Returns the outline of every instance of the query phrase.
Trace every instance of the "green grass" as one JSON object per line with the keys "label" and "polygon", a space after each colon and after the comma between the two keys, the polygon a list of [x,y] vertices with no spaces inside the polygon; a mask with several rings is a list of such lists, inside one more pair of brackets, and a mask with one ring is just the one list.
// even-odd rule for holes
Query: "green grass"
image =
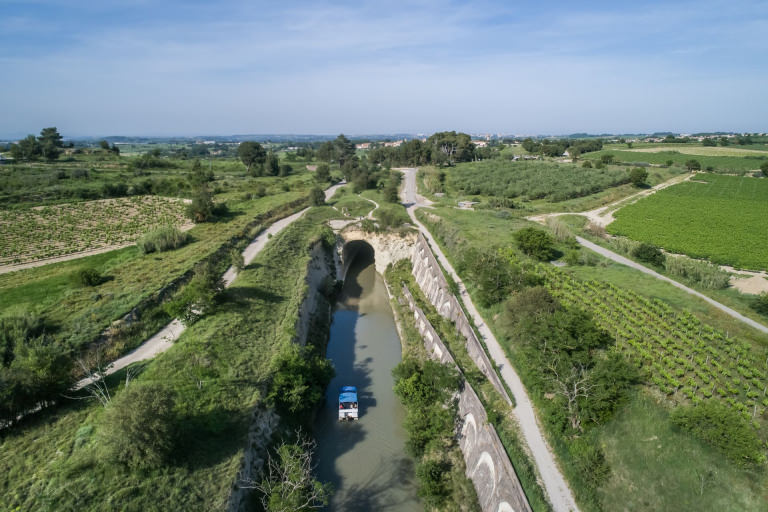
{"label": "green grass", "polygon": [[605,189],[628,182],[629,176],[624,168],[609,167],[604,169],[584,168],[576,164],[560,164],[548,161],[526,161],[514,162],[502,159],[494,159],[484,161],[460,164],[446,171],[446,186],[448,191],[454,194],[490,196],[531,200],[542,199],[558,202],[568,199],[590,195]]}
{"label": "green grass", "polygon": [[391,203],[386,201],[383,194],[377,190],[365,190],[360,194],[364,197],[371,199],[379,204],[379,208],[374,211],[374,218],[381,220],[391,227],[396,227],[411,221],[404,206],[399,203]]}
{"label": "green grass", "polygon": [[[189,510],[211,510],[224,508],[242,458],[251,410],[263,401],[264,389],[271,376],[273,355],[292,341],[299,306],[306,292],[305,279],[309,257],[308,247],[324,233],[323,222],[334,214],[328,207],[313,210],[272,239],[251,265],[242,272],[214,311],[188,329],[170,350],[160,355],[137,377],[140,381],[170,386],[178,395],[177,411],[178,422],[175,456],[170,464],[140,473],[127,471],[104,459],[99,439],[99,419],[104,409],[92,402],[75,402],[34,415],[4,435],[0,449],[0,491],[5,509],[83,511],[111,508],[134,511]],[[110,381],[115,385],[124,377],[119,375]]]}
{"label": "green grass", "polygon": [[600,432],[599,441],[604,447],[612,470],[610,478],[599,492],[605,511],[655,511],[666,510],[715,511],[720,510],[763,511],[768,497],[768,481],[765,471],[753,471],[741,469],[723,459],[722,455],[674,428],[669,419],[669,412],[645,394],[641,394],[618,413]]}
{"label": "green grass", "polygon": [[339,189],[333,197],[328,202],[329,205],[334,207],[341,212],[346,209],[350,217],[359,217],[366,216],[374,207],[373,203],[356,195],[347,186]]}
{"label": "green grass", "polygon": [[768,232],[765,228],[765,219],[768,215],[768,180],[759,178],[724,176],[712,174],[696,175],[695,182],[686,182],[668,188],[621,209],[614,214],[616,220],[607,227],[611,233],[655,244],[671,252],[684,254],[697,258],[705,258],[715,263],[726,264],[748,269],[768,269]]}
{"label": "green grass", "polygon": [[[88,257],[0,275],[0,315],[18,314],[27,311],[41,315],[58,328],[54,335],[64,342],[79,348],[95,340],[110,323],[126,314],[139,303],[191,269],[195,263],[212,254],[231,238],[245,235],[249,237],[255,233],[242,233],[256,217],[271,211],[291,211],[286,205],[303,197],[305,192],[293,191],[255,200],[243,201],[231,204],[229,217],[223,222],[199,224],[189,232],[192,241],[183,247],[173,251],[143,255],[134,247]],[[74,285],[69,278],[82,268],[94,268],[107,277],[105,282],[94,288],[82,288]],[[128,347],[116,347],[115,352],[121,352]]]}
{"label": "green grass", "polygon": [[[751,471],[741,469],[729,462],[718,452],[687,434],[675,431],[664,408],[667,399],[657,392],[642,388],[634,401],[616,413],[613,420],[606,425],[594,427],[584,439],[601,447],[611,468],[611,477],[596,489],[591,489],[579,472],[579,461],[574,460],[567,447],[558,441],[552,445],[583,510],[709,510],[734,509],[757,510],[765,504],[766,474],[764,467]],[[526,224],[519,220],[504,219],[480,212],[462,212],[446,208],[440,208],[430,211],[420,209],[417,215],[424,220],[452,261],[456,263],[465,244],[501,246],[511,245],[513,231]],[[685,311],[694,306],[698,315],[733,336],[742,330],[751,332],[752,337],[747,339],[765,346],[765,337],[723,315],[712,315],[703,302],[674,289],[671,285],[657,281],[624,267],[610,265],[606,267],[576,267],[573,271],[582,274],[591,273],[596,279],[615,280],[645,296],[658,297],[677,310]],[[480,310],[499,340],[507,339],[503,329],[495,320],[502,309],[498,306]],[[704,474],[712,468],[717,474],[712,481],[713,489],[700,496],[700,484],[695,475]],[[662,451],[645,441],[655,435],[664,443]],[[520,364],[513,347],[505,346],[513,363]],[[477,291],[472,283],[464,280],[473,296]],[[528,368],[518,368],[524,380]],[[535,403],[545,397],[532,396]],[[711,498],[716,489],[717,499]]]}
{"label": "green grass", "polygon": [[[675,167],[684,167],[686,161],[694,159],[699,162],[704,170],[711,166],[716,172],[733,173],[742,173],[759,169],[760,165],[768,159],[768,154],[753,153],[748,156],[713,156],[685,154],[673,147],[667,148],[665,144],[663,152],[639,152],[625,149],[619,149],[605,148],[601,151],[582,155],[582,160],[598,160],[605,154],[613,154],[615,160],[626,164],[637,163],[643,163],[659,165],[665,165],[670,159]],[[700,147],[696,149],[702,150],[707,148]]]}

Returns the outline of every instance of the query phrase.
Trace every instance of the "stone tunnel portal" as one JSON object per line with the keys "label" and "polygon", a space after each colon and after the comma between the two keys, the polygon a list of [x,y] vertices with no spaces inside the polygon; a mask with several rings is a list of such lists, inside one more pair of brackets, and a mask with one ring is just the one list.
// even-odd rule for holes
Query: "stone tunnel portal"
{"label": "stone tunnel portal", "polygon": [[341,279],[345,280],[348,272],[353,265],[357,268],[363,268],[371,264],[375,263],[375,250],[369,243],[363,240],[353,240],[348,242],[343,246],[342,253],[342,272]]}

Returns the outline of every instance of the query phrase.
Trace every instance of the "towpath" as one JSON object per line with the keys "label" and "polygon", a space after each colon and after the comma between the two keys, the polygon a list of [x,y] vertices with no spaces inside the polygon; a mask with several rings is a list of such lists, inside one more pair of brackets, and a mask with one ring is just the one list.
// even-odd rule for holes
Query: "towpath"
{"label": "towpath", "polygon": [[[184,331],[185,327],[178,318],[168,324],[133,351],[111,363],[104,372],[109,375],[137,362],[153,358],[157,355],[169,349]],[[256,256],[266,245],[271,237],[277,234],[304,215],[310,208],[306,208],[300,211],[273,223],[259,234],[245,249],[242,253],[245,265],[250,264]],[[222,277],[226,288],[230,287],[237,276],[237,270],[231,266]],[[325,189],[325,197],[328,201],[338,188],[346,184],[344,181]],[[91,378],[81,379],[73,388],[78,390],[92,382]]]}
{"label": "towpath", "polygon": [[544,437],[531,401],[521,380],[510,363],[501,346],[474,305],[464,284],[426,227],[416,219],[415,209],[429,204],[418,194],[416,188],[416,169],[403,169],[405,179],[401,197],[411,219],[429,242],[438,260],[458,285],[460,297],[484,340],[491,357],[500,370],[500,374],[511,390],[517,404],[513,410],[523,436],[530,450],[544,485],[545,491],[555,512],[579,511],[574,497],[556,462],[553,454]]}

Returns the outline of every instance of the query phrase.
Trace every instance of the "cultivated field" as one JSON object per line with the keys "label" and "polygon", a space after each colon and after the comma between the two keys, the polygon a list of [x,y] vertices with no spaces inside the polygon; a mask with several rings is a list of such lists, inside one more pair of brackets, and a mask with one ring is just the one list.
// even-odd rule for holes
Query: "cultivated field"
{"label": "cultivated field", "polygon": [[670,187],[621,209],[614,214],[616,220],[607,227],[609,232],[638,240],[652,243],[672,252],[681,253],[698,258],[706,258],[715,263],[732,265],[739,268],[758,270],[768,269],[768,231],[765,226],[765,220],[768,215],[768,180],[761,178],[739,177],[710,174],[700,174],[693,180]]}
{"label": "cultivated field", "polygon": [[577,165],[543,162],[516,162],[496,159],[457,165],[457,167],[446,171],[446,179],[448,190],[468,195],[480,195],[511,198],[520,197],[531,200],[547,198],[552,201],[561,201],[572,198],[585,196],[629,181],[629,176],[625,168],[588,169]]}
{"label": "cultivated field", "polygon": [[724,147],[720,146],[693,146],[685,144],[675,145],[666,144],[668,145],[660,146],[639,148],[627,149],[625,151],[641,153],[659,153],[669,151],[676,151],[683,154],[705,156],[764,156],[768,157],[768,151],[755,149],[746,149],[739,147],[728,146]]}
{"label": "cultivated field", "polygon": [[673,166],[684,167],[687,161],[695,158],[700,164],[703,171],[710,167],[717,172],[741,174],[759,169],[762,163],[768,161],[768,151],[755,151],[748,153],[733,154],[720,152],[711,154],[702,153],[707,150],[746,151],[739,148],[725,148],[679,145],[664,145],[663,147],[641,148],[628,149],[624,146],[616,148],[612,147],[605,148],[601,151],[582,155],[583,160],[598,160],[604,155],[609,154],[613,156],[615,162],[620,162],[626,165],[647,164],[666,166],[671,161]]}
{"label": "cultivated field", "polygon": [[131,244],[147,232],[164,225],[180,226],[188,222],[184,217],[184,203],[182,199],[151,196],[129,197],[63,204],[15,210],[0,210],[0,266],[18,264],[83,252]]}

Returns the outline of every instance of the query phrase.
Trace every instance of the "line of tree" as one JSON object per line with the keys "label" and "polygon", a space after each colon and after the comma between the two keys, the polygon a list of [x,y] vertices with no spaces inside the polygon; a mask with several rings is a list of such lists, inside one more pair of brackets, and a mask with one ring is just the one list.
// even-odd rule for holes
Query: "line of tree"
{"label": "line of tree", "polygon": [[259,143],[255,141],[244,141],[238,147],[238,156],[247,169],[247,173],[253,176],[279,176],[283,177],[292,174],[294,168],[289,164],[285,163],[281,165],[278,157],[272,150],[268,151]]}
{"label": "line of tree", "polygon": [[18,161],[35,161],[41,158],[51,161],[58,159],[62,151],[63,145],[63,140],[56,127],[48,127],[42,129],[38,138],[31,134],[17,143],[11,144],[10,149],[11,156]]}
{"label": "line of tree", "polygon": [[578,158],[580,154],[602,150],[603,142],[601,139],[589,139],[583,140],[577,139],[535,140],[531,138],[527,138],[522,141],[522,147],[531,154],[540,154],[544,156],[555,157],[561,156],[567,151],[572,158]]}

